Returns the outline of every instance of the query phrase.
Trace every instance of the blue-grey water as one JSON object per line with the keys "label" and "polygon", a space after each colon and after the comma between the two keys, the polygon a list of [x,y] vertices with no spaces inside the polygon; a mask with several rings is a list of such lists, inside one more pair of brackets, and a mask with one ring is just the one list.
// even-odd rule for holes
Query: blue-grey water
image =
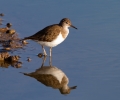
{"label": "blue-grey water", "polygon": [[[16,68],[9,66],[8,68],[0,67],[0,100],[45,100],[106,100],[120,100],[120,0],[75,0],[77,1],[69,0],[58,0],[60,1],[52,0],[53,1],[45,0],[0,0],[0,12],[5,14],[3,23],[4,25],[8,22],[11,22],[13,24],[12,28],[15,29],[21,38],[31,35],[35,33],[46,26],[51,24],[58,23],[63,18],[67,17],[73,22],[71,23],[79,29],[77,30],[70,28],[70,33],[66,40],[62,43],[53,49],[53,55],[52,64],[60,69],[68,76],[69,80],[69,86],[77,85],[77,89],[72,91],[69,95],[64,95],[60,94],[59,90],[50,88],[52,87],[47,87],[39,82],[33,78],[24,75],[19,72],[26,72],[28,73],[33,72],[40,67],[42,63],[42,59],[35,56],[42,51],[41,46],[33,41],[29,41],[29,44],[25,47],[25,50],[20,49],[12,53],[13,55],[18,54],[21,56],[21,60],[23,63],[21,68]],[[33,60],[31,62],[27,62],[27,57],[29,57]],[[48,58],[44,65],[48,65]],[[49,48],[46,48],[48,54],[49,52]]]}

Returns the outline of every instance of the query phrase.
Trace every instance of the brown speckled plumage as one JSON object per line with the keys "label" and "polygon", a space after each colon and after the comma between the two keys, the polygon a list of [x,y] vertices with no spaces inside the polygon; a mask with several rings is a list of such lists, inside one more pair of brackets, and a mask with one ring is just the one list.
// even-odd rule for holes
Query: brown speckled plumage
{"label": "brown speckled plumage", "polygon": [[62,27],[56,24],[55,25],[51,25],[47,27],[42,30],[39,31],[35,34],[29,37],[24,38],[27,39],[29,39],[41,41],[45,41],[50,42],[56,38],[59,34],[61,30],[62,29],[59,27]]}

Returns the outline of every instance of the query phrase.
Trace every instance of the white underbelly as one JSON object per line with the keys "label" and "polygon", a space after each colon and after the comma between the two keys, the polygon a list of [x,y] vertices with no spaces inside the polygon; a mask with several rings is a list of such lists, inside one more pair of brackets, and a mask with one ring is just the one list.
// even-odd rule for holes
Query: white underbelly
{"label": "white underbelly", "polygon": [[54,40],[50,42],[37,41],[38,43],[44,46],[51,47],[55,47],[56,46],[65,40],[60,33],[57,38]]}

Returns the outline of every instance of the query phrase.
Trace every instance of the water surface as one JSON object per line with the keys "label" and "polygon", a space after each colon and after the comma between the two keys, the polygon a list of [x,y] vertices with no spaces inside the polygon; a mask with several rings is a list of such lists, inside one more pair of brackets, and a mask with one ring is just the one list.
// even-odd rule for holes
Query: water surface
{"label": "water surface", "polygon": [[[11,0],[6,2],[5,0],[1,0],[0,6],[1,10],[0,12],[4,13],[6,15],[2,18],[4,19],[3,25],[10,21],[13,25],[12,28],[16,29],[16,30],[21,38],[31,35],[48,25],[55,24],[53,23],[58,23],[61,19],[66,17],[71,19],[73,25],[79,29],[77,30],[70,28],[70,33],[67,39],[61,44],[53,49],[53,55],[52,64],[60,69],[68,76],[69,80],[69,86],[77,85],[77,89],[72,91],[67,95],[62,95],[58,90],[47,87],[36,80],[30,77],[25,76],[19,72],[24,72],[29,73],[34,71],[40,67],[43,59],[37,57],[36,55],[42,51],[41,47],[36,43],[32,41],[29,41],[30,44],[26,45],[25,50],[18,50],[12,53],[15,54],[19,54],[23,63],[21,68],[14,68],[10,66],[7,68],[0,67],[0,100],[22,100],[20,99],[28,100],[33,100],[33,99],[37,100],[42,99],[46,100],[50,99],[65,100],[99,100],[119,100],[120,96],[120,61],[120,45],[119,47],[120,41],[120,17],[119,19],[120,13],[120,0],[104,0],[98,1],[94,0],[88,1],[90,0],[78,0],[74,1],[70,0],[62,1],[64,0],[58,1],[51,1],[46,0],[42,1],[36,0],[37,1],[28,0],[30,1],[20,0],[22,1],[16,0],[17,1]],[[27,62],[27,57],[29,57],[33,60],[31,62]],[[46,66],[49,65],[49,57],[45,63]],[[49,48],[46,48],[48,54],[49,52]]]}

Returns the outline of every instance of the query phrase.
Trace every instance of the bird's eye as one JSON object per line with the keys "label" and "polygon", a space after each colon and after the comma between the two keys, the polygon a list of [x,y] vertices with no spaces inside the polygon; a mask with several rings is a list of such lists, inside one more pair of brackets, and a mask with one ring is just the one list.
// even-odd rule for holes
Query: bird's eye
{"label": "bird's eye", "polygon": [[65,23],[68,24],[68,22]]}

